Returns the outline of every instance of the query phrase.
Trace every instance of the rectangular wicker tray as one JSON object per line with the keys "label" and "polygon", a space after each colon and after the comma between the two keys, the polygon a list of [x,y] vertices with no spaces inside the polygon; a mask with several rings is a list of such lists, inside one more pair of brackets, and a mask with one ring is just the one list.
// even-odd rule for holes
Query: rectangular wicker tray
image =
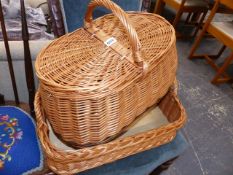
{"label": "rectangular wicker tray", "polygon": [[[142,117],[139,117],[137,122],[122,136],[108,143],[86,148],[75,150],[63,144],[55,137],[46,121],[41,105],[40,96],[37,92],[35,103],[36,117],[37,115],[38,134],[47,159],[48,167],[58,174],[74,174],[89,169],[106,164],[137,153],[165,144],[173,140],[176,135],[177,130],[181,128],[184,124],[186,119],[186,114],[174,91],[169,91],[167,95],[163,98],[159,104],[159,109],[154,106],[154,108],[150,108]],[[154,126],[150,124],[155,122]],[[153,120],[152,116],[156,117]]]}

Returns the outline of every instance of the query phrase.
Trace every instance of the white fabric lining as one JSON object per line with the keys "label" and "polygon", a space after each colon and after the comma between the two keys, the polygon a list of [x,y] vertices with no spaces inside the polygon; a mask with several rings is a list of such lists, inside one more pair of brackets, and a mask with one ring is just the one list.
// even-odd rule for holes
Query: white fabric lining
{"label": "white fabric lining", "polygon": [[[141,117],[134,126],[130,129],[124,134],[120,137],[118,138],[123,138],[137,134],[148,131],[152,129],[158,128],[169,123],[167,119],[162,112],[159,107],[157,107],[150,110],[148,110],[144,113],[143,113]],[[74,150],[74,149],[66,145],[57,138],[53,132],[50,125],[49,124],[50,131],[49,136],[52,144],[58,148],[64,150]]]}

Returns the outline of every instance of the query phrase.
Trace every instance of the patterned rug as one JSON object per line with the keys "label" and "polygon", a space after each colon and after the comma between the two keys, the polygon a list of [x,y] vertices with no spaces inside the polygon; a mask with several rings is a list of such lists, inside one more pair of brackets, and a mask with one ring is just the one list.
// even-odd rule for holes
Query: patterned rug
{"label": "patterned rug", "polygon": [[26,113],[20,109],[16,107],[6,106],[2,106],[0,109],[0,175],[19,175],[23,174],[24,175],[41,170],[43,166],[43,156],[41,150],[40,144],[37,137],[35,128],[35,124],[32,118]]}

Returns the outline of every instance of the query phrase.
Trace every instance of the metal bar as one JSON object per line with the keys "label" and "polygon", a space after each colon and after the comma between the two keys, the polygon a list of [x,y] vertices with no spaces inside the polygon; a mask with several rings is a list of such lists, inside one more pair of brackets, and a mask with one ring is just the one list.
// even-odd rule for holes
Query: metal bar
{"label": "metal bar", "polygon": [[7,34],[5,26],[4,15],[3,17],[2,7],[1,0],[0,2],[0,18],[2,31],[4,42],[5,47],[6,51],[7,59],[10,73],[11,79],[12,84],[14,93],[15,101],[18,106],[19,103],[19,99],[18,94],[17,87],[15,79],[15,76],[13,68],[12,59],[9,46]]}
{"label": "metal bar", "polygon": [[34,101],[35,91],[34,76],[32,62],[30,50],[29,43],[29,36],[27,22],[25,10],[24,0],[20,0],[21,10],[22,31],[22,36],[24,47],[24,54],[25,72],[26,80],[29,96],[29,103],[31,115],[34,117]]}
{"label": "metal bar", "polygon": [[61,5],[59,0],[47,0],[50,14],[51,18],[52,25],[53,31],[55,36],[58,37],[63,36],[65,33],[65,27],[63,18],[61,9]]}
{"label": "metal bar", "polygon": [[0,94],[0,105],[4,105],[5,104],[4,95]]}

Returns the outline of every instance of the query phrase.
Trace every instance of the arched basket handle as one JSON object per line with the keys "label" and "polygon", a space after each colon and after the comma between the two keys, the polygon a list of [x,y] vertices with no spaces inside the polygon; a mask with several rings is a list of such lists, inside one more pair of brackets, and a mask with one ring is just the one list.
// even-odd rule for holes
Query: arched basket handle
{"label": "arched basket handle", "polygon": [[84,23],[85,27],[92,27],[93,16],[92,18],[93,11],[96,7],[101,6],[102,6],[112,11],[115,16],[119,19],[125,28],[127,32],[132,50],[133,58],[135,63],[140,66],[144,68],[147,67],[144,63],[140,55],[140,52],[141,44],[138,37],[137,33],[133,26],[130,24],[128,16],[120,7],[111,1],[109,0],[93,0],[89,3],[88,8],[85,16],[85,20]]}

